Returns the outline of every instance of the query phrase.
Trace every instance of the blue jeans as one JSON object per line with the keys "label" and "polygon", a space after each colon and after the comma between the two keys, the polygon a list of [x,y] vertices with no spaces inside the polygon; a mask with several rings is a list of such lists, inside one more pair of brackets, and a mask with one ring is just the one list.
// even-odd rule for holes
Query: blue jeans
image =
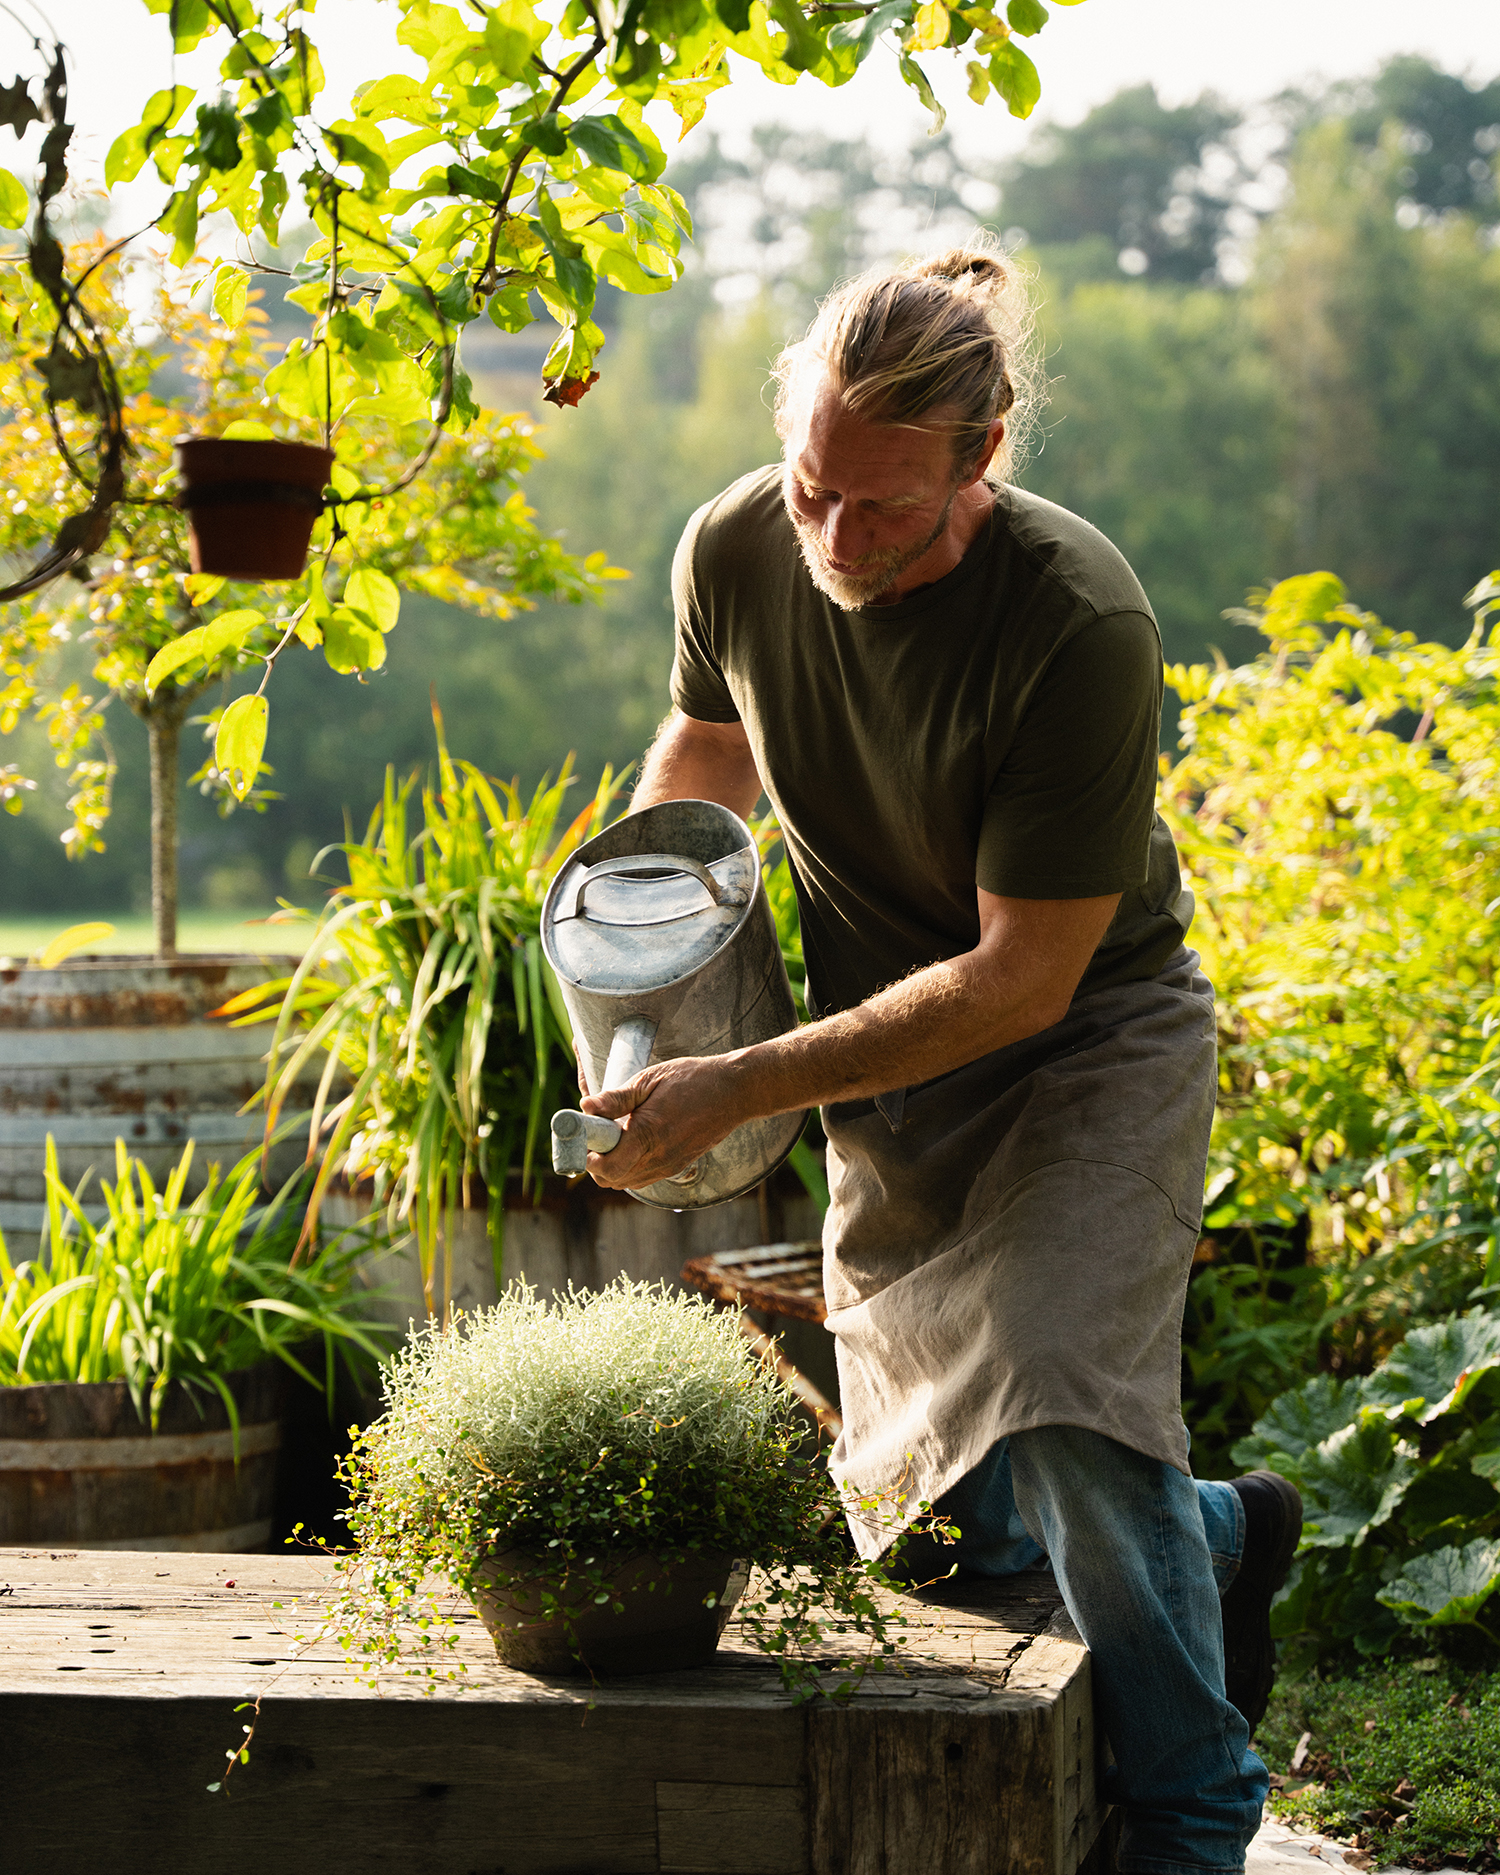
{"label": "blue jeans", "polygon": [[1092,1657],[1094,1707],[1114,1753],[1102,1794],[1123,1811],[1118,1867],[1124,1875],[1239,1875],[1269,1787],[1266,1768],[1249,1748],[1246,1723],[1225,1698],[1220,1596],[1236,1574],[1244,1541],[1244,1511],[1237,1493],[1226,1483],[1198,1482],[1095,1431],[1052,1425],[999,1440],[981,1463],[933,1506],[963,1533],[938,1566],[997,1577],[1050,1560],[1065,1604]]}

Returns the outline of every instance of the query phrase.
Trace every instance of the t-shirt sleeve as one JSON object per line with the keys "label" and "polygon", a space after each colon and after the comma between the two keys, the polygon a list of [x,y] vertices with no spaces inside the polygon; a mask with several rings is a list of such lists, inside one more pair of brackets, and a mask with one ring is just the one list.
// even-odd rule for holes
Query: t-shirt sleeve
{"label": "t-shirt sleeve", "polygon": [[741,719],[713,644],[713,634],[705,603],[710,587],[704,563],[711,546],[712,532],[708,506],[692,516],[678,545],[673,564],[672,583],[675,623],[675,648],[669,691],[675,706],[692,720],[727,724]]}
{"label": "t-shirt sleeve", "polygon": [[1079,631],[1051,660],[1038,682],[985,805],[978,850],[975,882],[982,889],[1005,897],[1057,899],[1099,897],[1140,887],[1146,880],[1155,799],[1162,692],[1162,660],[1159,638],[1148,616],[1124,612],[1101,617]]}

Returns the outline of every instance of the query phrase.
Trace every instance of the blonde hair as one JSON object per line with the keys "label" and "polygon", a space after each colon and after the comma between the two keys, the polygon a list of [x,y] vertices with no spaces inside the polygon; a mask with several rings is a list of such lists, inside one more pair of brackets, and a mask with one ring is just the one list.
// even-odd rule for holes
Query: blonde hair
{"label": "blonde hair", "polygon": [[1010,417],[987,480],[1006,480],[1017,466],[1041,401],[1042,379],[1031,350],[1032,312],[1025,282],[992,241],[981,240],[888,270],[869,272],[837,287],[823,302],[805,337],[786,346],[771,369],[778,386],[774,407],[778,434],[785,436],[791,381],[802,364],[820,362],[849,412],[875,422],[947,429],[952,435],[956,475],[967,474],[982,452],[992,420]]}

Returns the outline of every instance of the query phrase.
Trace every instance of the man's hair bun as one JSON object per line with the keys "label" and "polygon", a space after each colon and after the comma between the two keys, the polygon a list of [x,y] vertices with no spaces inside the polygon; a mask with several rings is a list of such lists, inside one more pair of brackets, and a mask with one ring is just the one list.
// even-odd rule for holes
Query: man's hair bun
{"label": "man's hair bun", "polygon": [[1009,477],[1040,403],[1041,378],[1030,349],[1032,319],[1025,284],[990,237],[980,236],[966,245],[865,274],[836,288],[823,302],[805,337],[786,348],[776,362],[778,429],[783,428],[790,382],[798,365],[811,360],[822,364],[850,410],[879,423],[941,425],[953,432],[955,469],[966,474],[981,457],[994,419],[1008,417],[1005,439],[994,460],[999,477]]}

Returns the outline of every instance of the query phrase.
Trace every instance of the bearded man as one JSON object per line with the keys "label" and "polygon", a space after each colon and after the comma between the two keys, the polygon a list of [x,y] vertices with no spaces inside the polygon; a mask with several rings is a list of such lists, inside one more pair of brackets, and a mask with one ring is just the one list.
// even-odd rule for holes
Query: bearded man
{"label": "bearded man", "polygon": [[[1130,1875],[1237,1874],[1259,1819],[1268,1777],[1248,1745],[1274,1674],[1267,1613],[1301,1528],[1296,1491],[1268,1473],[1226,1483],[1194,1483],[1180,1407],[1180,1334],[1216,1087],[1213,993],[1184,942],[1193,911],[1170,834],[1153,809],[1163,674],[1160,641],[1145,594],[1121,555],[1087,523],[1004,480],[1020,364],[1013,281],[1000,257],[977,246],[859,279],[836,292],[775,368],[784,463],[743,478],[692,517],[676,557],[673,708],[644,766],[634,806],[698,797],[749,816],[763,789],[776,809],[796,879],[813,1023],[727,1056],[665,1061],[584,1107],[624,1121],[624,1139],[588,1167],[601,1184],[640,1187],[676,1173],[745,1120],[819,1104],[830,1146],[824,1282],[846,1425],[831,1466],[859,1494],[932,1501],[963,1533],[950,1553],[964,1572],[998,1576],[1047,1559],[1093,1660],[1096,1705],[1116,1760],[1105,1792],[1123,1811],[1119,1866]],[[892,1534],[852,1525],[863,1553],[877,1553]]]}

